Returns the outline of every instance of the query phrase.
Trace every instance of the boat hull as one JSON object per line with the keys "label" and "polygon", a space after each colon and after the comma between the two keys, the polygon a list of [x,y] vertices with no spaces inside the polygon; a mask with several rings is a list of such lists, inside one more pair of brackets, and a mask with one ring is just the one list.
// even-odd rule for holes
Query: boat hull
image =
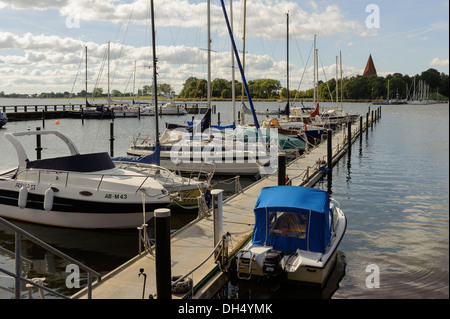
{"label": "boat hull", "polygon": [[[281,281],[289,283],[315,286],[322,287],[326,282],[336,262],[337,256],[337,250],[335,250],[325,264],[320,267],[309,265],[302,265],[294,272],[283,272],[283,275],[276,278]],[[263,278],[268,278],[268,276],[264,273],[260,263],[259,264],[254,255],[253,258],[250,253],[246,252],[240,256],[237,268],[240,279]],[[269,246],[266,251],[270,250]]]}
{"label": "boat hull", "polygon": [[44,208],[47,200],[44,194],[29,193],[23,207],[20,207],[20,192],[0,189],[0,216],[13,219],[34,223],[52,226],[75,228],[87,228],[91,229],[106,228],[135,228],[150,220],[153,216],[153,211],[158,208],[168,207],[168,203],[155,203],[149,202],[145,203],[145,217],[142,202],[135,200],[131,202],[127,202],[123,199],[118,199],[105,197],[105,200],[82,200],[55,196],[52,200],[52,208],[47,210]]}
{"label": "boat hull", "polygon": [[0,204],[1,215],[7,218],[49,226],[83,229],[119,229],[136,228],[149,221],[153,216],[153,209],[144,215],[142,212],[130,213],[117,213],[113,214],[93,213],[76,212],[46,211],[41,209],[25,208],[20,208],[16,206],[6,205]]}

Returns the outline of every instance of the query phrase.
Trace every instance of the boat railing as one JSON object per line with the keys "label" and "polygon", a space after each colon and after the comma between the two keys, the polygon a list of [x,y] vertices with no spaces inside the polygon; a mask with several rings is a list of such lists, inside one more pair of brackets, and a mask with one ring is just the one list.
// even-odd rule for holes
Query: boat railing
{"label": "boat railing", "polygon": [[[93,182],[97,183],[96,190],[99,191],[102,189],[102,184],[107,183],[107,179],[119,177],[124,177],[125,175],[119,174],[86,173],[60,170],[44,169],[33,169],[32,171],[37,173],[36,183],[41,183],[43,178],[42,177],[42,173],[49,174],[54,174],[54,181],[48,183],[56,186],[60,185],[66,187],[70,185],[70,181],[72,180],[81,174],[83,174],[92,178]],[[25,182],[23,186],[28,187],[31,179],[28,175],[30,170],[25,169],[17,172],[14,178],[15,180],[19,182],[22,180]],[[152,176],[135,173],[135,175],[126,175],[127,177],[141,178],[142,182],[137,187],[135,193],[137,193],[141,190],[145,183]],[[27,175],[25,178],[22,178],[22,174]],[[98,182],[94,180],[98,177]]]}
{"label": "boat railing", "polygon": [[[183,177],[180,172],[176,173],[164,167],[153,164],[126,162],[116,161],[114,162],[119,168],[124,169],[135,168],[139,170],[142,174],[149,176],[153,176],[156,174],[161,177],[162,183],[170,193],[174,192],[178,192],[182,190],[184,186],[193,184],[194,181],[203,183],[201,188],[199,183],[196,183],[200,191],[204,184],[206,188],[210,188],[211,180],[214,174],[214,169],[208,170],[201,170],[201,169],[197,172],[192,169],[187,177]],[[204,176],[205,180],[203,182],[201,177]],[[181,183],[177,182],[175,181],[181,181]]]}
{"label": "boat railing", "polygon": [[[15,253],[7,251],[9,255],[15,257],[15,272],[10,271],[0,267],[0,271],[9,277],[14,279],[15,282],[14,289],[5,288],[0,286],[1,289],[14,293],[14,299],[21,299],[22,294],[22,290],[21,286],[22,282],[26,283],[28,287],[34,287],[38,288],[43,298],[43,290],[53,295],[66,299],[70,299],[70,297],[64,295],[43,285],[42,282],[42,278],[28,279],[22,275],[22,262],[31,263],[33,262],[22,256],[22,239],[25,238],[53,254],[74,264],[87,273],[87,295],[90,300],[92,297],[92,285],[95,277],[99,283],[101,280],[101,275],[97,272],[86,266],[80,262],[67,255],[20,228],[0,217],[0,224],[14,231],[15,235]],[[7,250],[2,249],[2,253]]]}

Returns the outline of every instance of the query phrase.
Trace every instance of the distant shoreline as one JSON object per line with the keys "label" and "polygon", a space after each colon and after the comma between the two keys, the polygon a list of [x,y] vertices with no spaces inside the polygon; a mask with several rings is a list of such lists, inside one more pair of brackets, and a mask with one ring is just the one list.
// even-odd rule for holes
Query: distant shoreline
{"label": "distant shoreline", "polygon": [[[37,100],[84,100],[84,97],[77,97],[71,98],[65,97],[47,97],[43,98],[37,97],[0,97],[0,100],[6,99]],[[196,98],[190,98],[188,99],[175,97],[175,98],[158,97],[159,102],[171,101],[182,102],[208,102],[204,99]],[[376,103],[386,101],[382,99],[373,100],[367,99],[344,99],[342,103]],[[253,98],[252,100],[256,102],[274,102],[285,103],[288,101],[285,99],[257,99]],[[224,102],[231,102],[233,99],[223,98],[211,98],[211,101]],[[136,97],[113,97],[112,100],[118,101],[123,100],[131,100]],[[297,102],[313,102],[313,98],[301,98],[294,101]],[[139,100],[152,100],[153,98],[149,96],[144,96],[135,99]],[[326,100],[319,100],[318,103],[325,102],[335,102],[335,101],[324,99]],[[444,96],[440,96],[445,98],[439,101],[442,102],[447,102],[449,99]],[[235,102],[240,102],[242,98],[237,97]],[[106,99],[106,97],[100,97],[95,99],[101,100]],[[292,98],[289,102],[294,102]]]}

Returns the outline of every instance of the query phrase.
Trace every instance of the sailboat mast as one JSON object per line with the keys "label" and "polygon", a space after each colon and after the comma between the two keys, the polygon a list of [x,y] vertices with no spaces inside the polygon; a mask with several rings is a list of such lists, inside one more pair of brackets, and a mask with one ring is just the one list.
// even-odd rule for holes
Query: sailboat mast
{"label": "sailboat mast", "polygon": [[[235,91],[235,64],[234,66],[235,61],[234,57],[233,48],[231,44],[231,58],[232,78],[232,86],[231,84],[232,92],[232,103],[233,119],[232,123],[234,124],[236,120],[236,110]],[[230,9],[231,29],[232,34],[233,32],[233,4],[232,6],[233,1],[231,0],[230,1]]]}
{"label": "sailboat mast", "polygon": [[[242,72],[245,72],[245,55],[246,31],[246,0],[244,0],[243,17],[243,41],[242,62]],[[244,104],[245,90],[243,82],[241,85],[242,92],[241,93],[241,123],[244,124],[245,122],[245,113],[243,107]]]}
{"label": "sailboat mast", "polygon": [[87,86],[87,79],[88,75],[86,74],[88,74],[87,67],[87,46],[85,46],[85,83],[86,99],[86,107],[88,104],[87,99],[88,101]]}
{"label": "sailboat mast", "polygon": [[108,90],[107,94],[108,98],[108,108],[110,105],[110,42],[108,42],[107,55],[107,61],[108,70],[107,74],[108,82]]}
{"label": "sailboat mast", "polygon": [[336,56],[336,108],[338,108],[338,99],[339,101],[338,96],[338,56]]}
{"label": "sailboat mast", "polygon": [[286,15],[287,17],[287,105],[289,105],[289,96],[290,98],[289,89],[289,10]]}
{"label": "sailboat mast", "polygon": [[313,50],[314,56],[314,60],[313,75],[314,81],[313,98],[313,102],[314,108],[316,105],[316,35],[314,35],[314,52]]}
{"label": "sailboat mast", "polygon": [[208,54],[207,52],[208,58],[208,71],[207,92],[207,109],[211,109],[211,48],[210,27],[210,0],[208,0],[207,3],[207,31],[208,35],[207,39],[208,43]]}
{"label": "sailboat mast", "polygon": [[152,37],[152,45],[153,67],[153,82],[155,112],[155,116],[156,138],[155,136],[156,145],[159,145],[159,119],[158,108],[157,85],[157,64],[156,51],[155,32],[154,5],[153,0],[151,0],[151,15]]}
{"label": "sailboat mast", "polygon": [[341,92],[341,112],[343,109],[343,80],[342,75],[343,71],[342,66],[342,53],[340,50],[340,76],[341,88],[340,86]]}
{"label": "sailboat mast", "polygon": [[317,91],[316,95],[317,99],[317,102],[319,102],[319,78],[318,61],[318,49],[316,48],[315,52],[316,66],[315,64],[316,72],[316,88],[315,88]]}
{"label": "sailboat mast", "polygon": [[[251,97],[245,76],[241,62],[238,53],[234,39],[229,22],[224,3],[224,0],[221,0],[221,3],[223,12],[230,38],[233,48],[235,55],[236,61],[240,71],[244,88],[247,95],[252,113],[255,126],[258,131],[258,133],[260,132],[260,128]],[[257,135],[260,137],[263,135],[259,134]]]}
{"label": "sailboat mast", "polygon": [[135,61],[134,67],[134,71],[133,86],[133,99],[135,95],[135,88],[136,72],[136,59]]}

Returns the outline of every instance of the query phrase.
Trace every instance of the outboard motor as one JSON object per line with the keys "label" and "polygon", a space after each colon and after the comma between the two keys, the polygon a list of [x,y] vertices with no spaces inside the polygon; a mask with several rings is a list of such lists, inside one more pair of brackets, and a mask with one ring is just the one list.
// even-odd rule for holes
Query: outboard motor
{"label": "outboard motor", "polygon": [[272,278],[280,276],[284,271],[285,267],[284,262],[283,256],[284,258],[284,254],[283,252],[279,250],[275,250],[271,249],[272,250],[267,251],[264,257],[262,270],[265,275]]}

